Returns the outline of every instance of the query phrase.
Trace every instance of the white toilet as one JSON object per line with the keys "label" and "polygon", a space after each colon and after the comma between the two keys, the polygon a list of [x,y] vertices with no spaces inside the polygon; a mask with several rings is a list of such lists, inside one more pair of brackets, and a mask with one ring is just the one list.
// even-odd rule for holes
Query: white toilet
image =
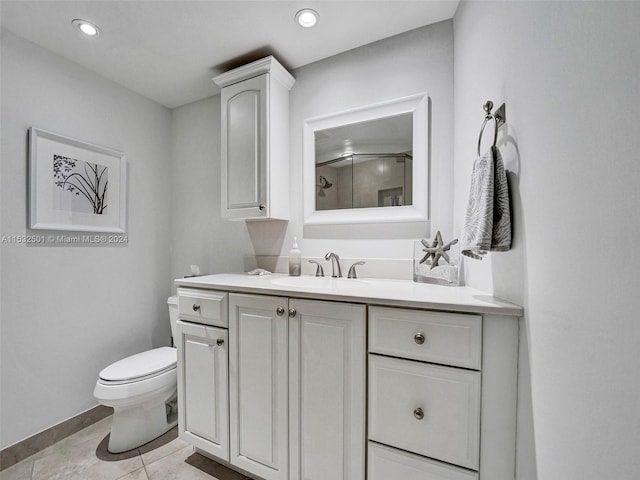
{"label": "white toilet", "polygon": [[[160,347],[128,357],[112,364],[101,371],[93,393],[100,404],[114,408],[113,418],[108,448],[111,453],[118,453],[133,449],[158,437],[177,424],[177,353],[174,347]],[[168,302],[172,336],[176,338],[175,328],[178,315],[177,306],[177,297],[169,297]]]}

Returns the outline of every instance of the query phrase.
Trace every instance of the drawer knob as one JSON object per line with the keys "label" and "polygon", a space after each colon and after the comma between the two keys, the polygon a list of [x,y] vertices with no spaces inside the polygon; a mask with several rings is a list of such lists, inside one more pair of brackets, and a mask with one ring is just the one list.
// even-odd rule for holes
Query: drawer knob
{"label": "drawer knob", "polygon": [[416,333],[414,336],[414,340],[416,344],[420,345],[424,344],[425,340],[425,335],[422,333]]}
{"label": "drawer knob", "polygon": [[421,409],[423,408],[416,408],[413,413],[414,417],[418,420],[422,420],[424,417],[424,411]]}
{"label": "drawer knob", "polygon": [[297,315],[297,312],[295,308],[290,308],[288,314],[291,319]]}
{"label": "drawer knob", "polygon": [[216,340],[217,347],[218,346],[222,346],[224,343],[224,339],[219,338],[219,339]]}
{"label": "drawer knob", "polygon": [[276,308],[276,313],[278,316],[282,316],[284,314],[285,310],[285,308],[281,306]]}
{"label": "drawer knob", "polygon": [[199,304],[193,304],[192,309],[193,307],[193,311],[197,312],[200,311],[201,307]]}

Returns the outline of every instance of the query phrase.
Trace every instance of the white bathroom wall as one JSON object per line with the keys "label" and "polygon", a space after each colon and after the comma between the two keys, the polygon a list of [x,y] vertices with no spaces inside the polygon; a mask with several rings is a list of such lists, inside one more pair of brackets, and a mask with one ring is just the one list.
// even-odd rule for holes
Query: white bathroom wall
{"label": "white bathroom wall", "polygon": [[514,220],[514,249],[507,253],[495,253],[480,261],[466,261],[467,283],[524,305],[526,314],[521,324],[521,341],[517,480],[566,480],[637,479],[640,471],[640,321],[640,275],[639,222],[640,196],[640,35],[640,2],[478,2],[464,1],[454,17],[455,45],[455,189],[454,232],[462,227],[472,165],[483,115],[482,106],[486,99],[507,104],[507,124],[498,138],[510,175]]}
{"label": "white bathroom wall", "polygon": [[1,39],[1,169],[2,235],[23,235],[32,232],[27,229],[27,129],[33,126],[123,151],[127,156],[129,172],[128,219],[128,246],[117,247],[1,245],[1,306],[2,316],[0,449],[10,445],[96,405],[93,389],[99,371],[116,359],[170,342],[166,298],[169,294],[170,150],[171,111],[4,30]]}
{"label": "white bathroom wall", "polygon": [[230,222],[221,220],[220,141],[220,94],[209,98],[180,107],[172,110],[171,137],[172,161],[171,170],[172,184],[172,195],[171,280],[190,274],[190,265],[198,265],[202,274],[233,272],[242,272],[244,268],[244,254],[253,254],[253,248],[250,242],[247,227],[243,221]]}
{"label": "white bathroom wall", "polygon": [[452,21],[445,21],[392,37],[295,69],[292,73],[296,80],[290,95],[291,146],[290,155],[290,180],[291,218],[289,222],[265,222],[248,224],[255,253],[269,255],[288,255],[294,235],[298,237],[303,256],[323,256],[329,249],[344,257],[367,258],[412,258],[413,238],[425,237],[427,231],[408,238],[384,238],[397,236],[397,226],[383,229],[382,235],[377,238],[362,237],[367,226],[358,225],[338,230],[334,226],[320,227],[320,235],[313,238],[303,235],[302,140],[302,123],[306,119],[427,91],[431,101],[431,181],[433,226],[449,237],[452,223],[453,133],[453,41]]}

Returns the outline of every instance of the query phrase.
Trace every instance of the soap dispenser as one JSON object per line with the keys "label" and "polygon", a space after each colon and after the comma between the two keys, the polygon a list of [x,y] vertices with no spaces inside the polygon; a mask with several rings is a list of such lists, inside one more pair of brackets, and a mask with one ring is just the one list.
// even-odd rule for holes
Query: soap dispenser
{"label": "soap dispenser", "polygon": [[301,276],[301,252],[298,246],[297,241],[297,237],[294,237],[293,246],[289,253],[289,276]]}

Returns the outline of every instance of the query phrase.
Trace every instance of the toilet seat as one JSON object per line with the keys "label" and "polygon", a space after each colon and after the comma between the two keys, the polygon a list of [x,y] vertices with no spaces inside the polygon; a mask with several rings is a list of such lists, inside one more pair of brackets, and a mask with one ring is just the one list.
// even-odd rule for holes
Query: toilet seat
{"label": "toilet seat", "polygon": [[160,375],[176,368],[177,356],[177,352],[175,348],[169,347],[161,347],[127,357],[110,365],[102,370],[99,375],[99,382],[105,385],[120,385],[143,381]]}
{"label": "toilet seat", "polygon": [[100,379],[97,380],[94,390],[94,396],[101,404],[112,407],[138,404],[148,399],[156,397],[160,392],[167,391],[175,391],[177,379],[177,368],[172,368],[163,373],[151,376],[146,379],[115,384],[111,384]]}

